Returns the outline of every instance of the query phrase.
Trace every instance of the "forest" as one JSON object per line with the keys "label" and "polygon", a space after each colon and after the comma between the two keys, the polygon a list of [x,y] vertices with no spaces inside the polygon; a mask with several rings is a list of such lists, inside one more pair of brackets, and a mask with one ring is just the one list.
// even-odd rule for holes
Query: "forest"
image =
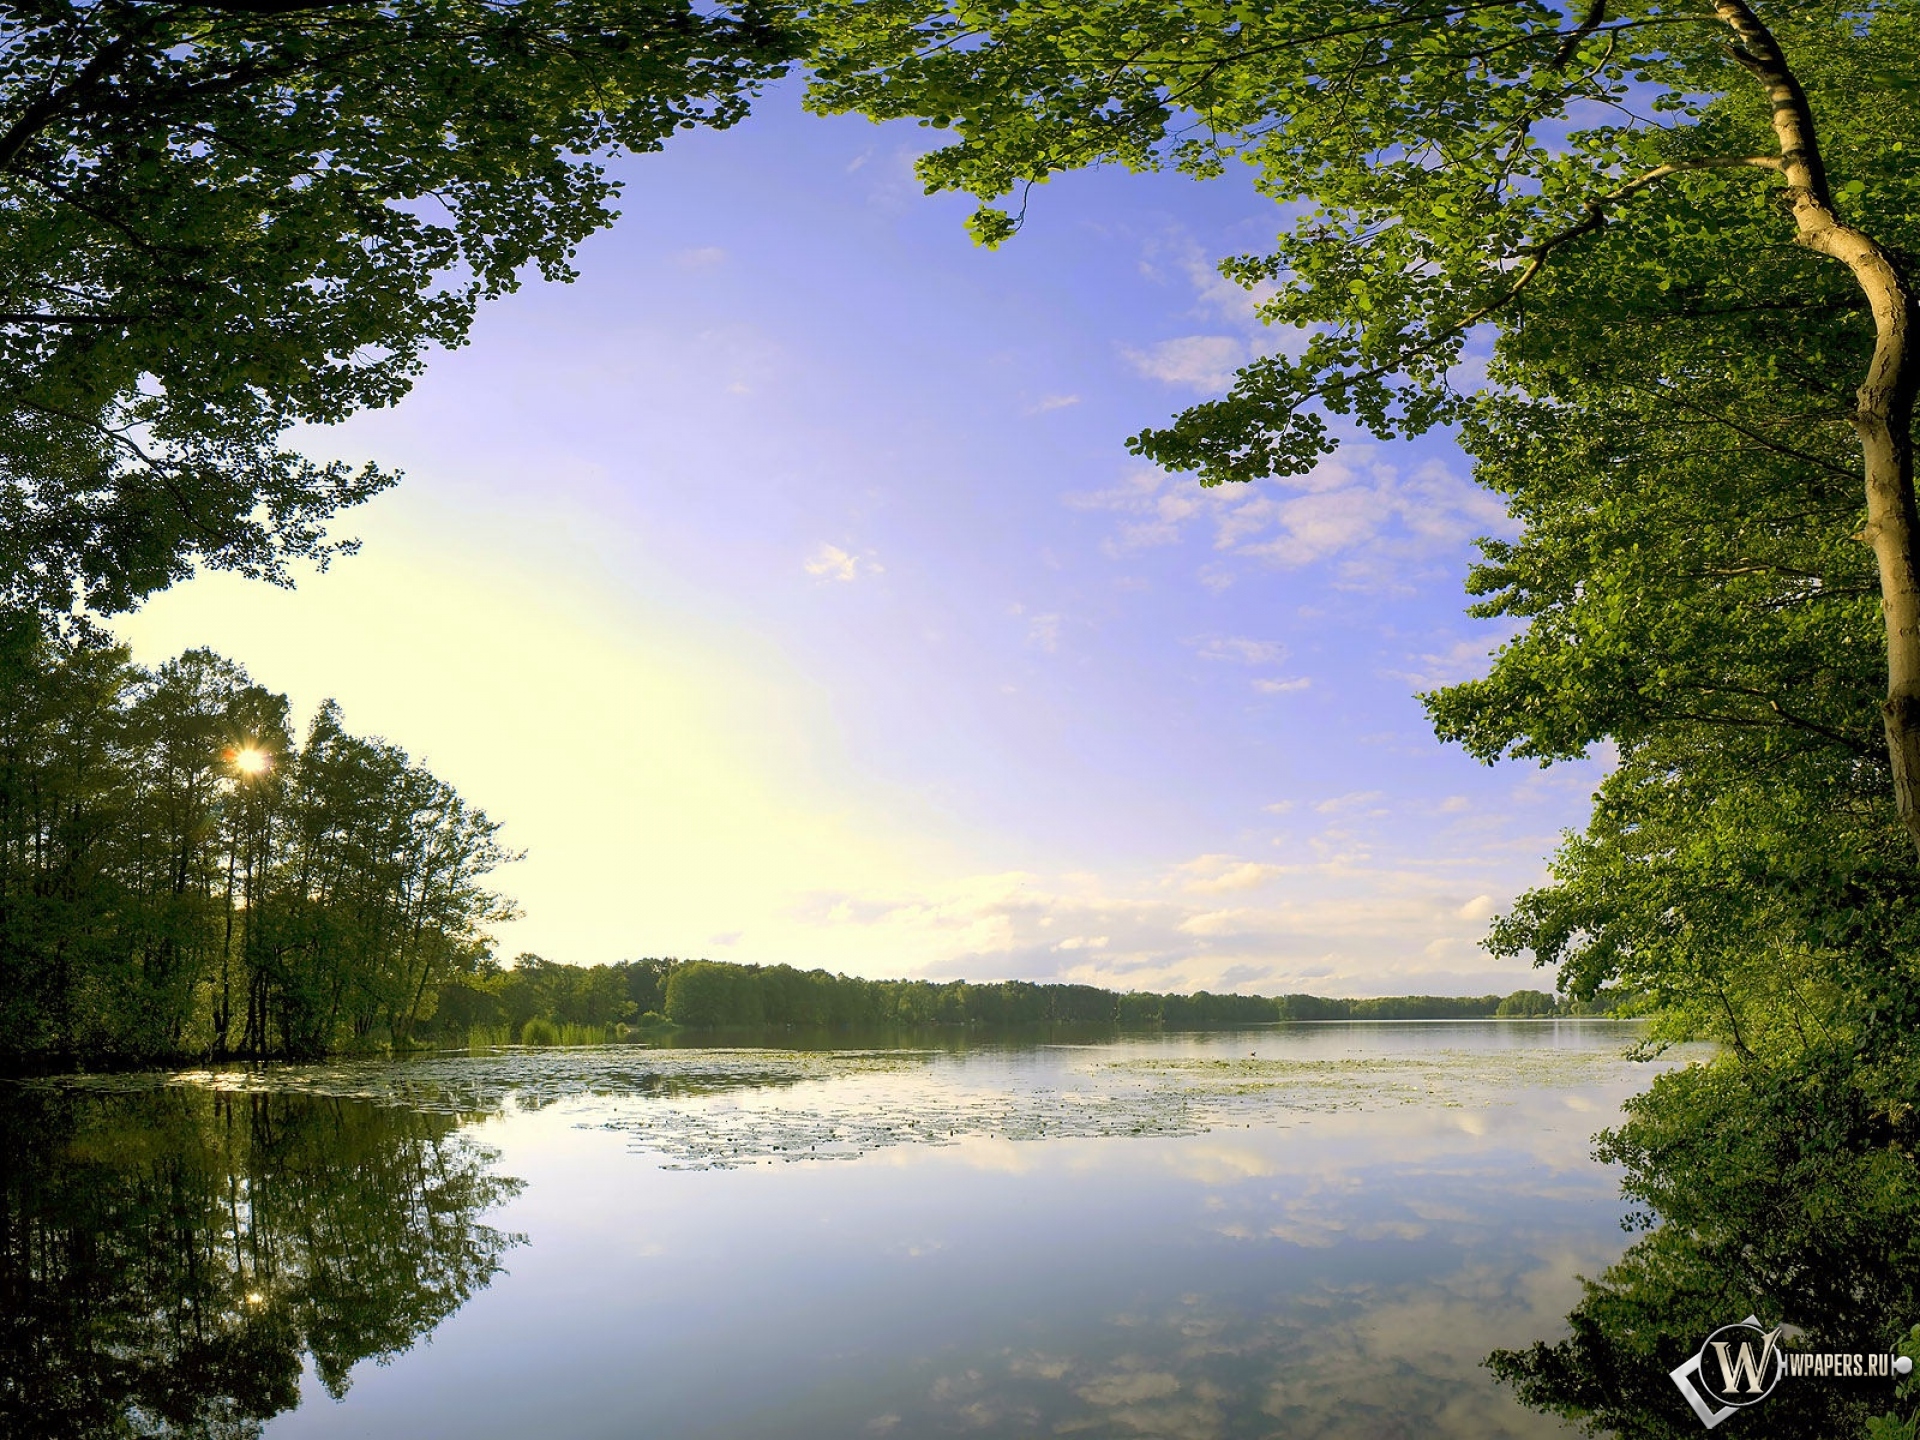
{"label": "forest", "polygon": [[620,1022],[668,1024],[693,1030],[777,1028],[844,1030],[855,1027],[1077,1025],[1191,1027],[1268,1024],[1286,1021],[1524,1018],[1601,1013],[1619,998],[1571,1004],[1536,990],[1478,997],[1416,996],[1337,999],[1298,994],[1269,997],[1242,994],[1123,992],[1081,984],[870,979],[782,965],[745,965],[705,960],[643,960],[595,967],[563,967],[527,954],[507,968],[449,981],[441,996],[447,1043],[459,1043],[464,1033],[525,1041],[529,1024],[549,1023],[533,1033],[559,1035],[568,1027],[606,1027]]}
{"label": "forest", "polygon": [[58,644],[16,626],[0,656],[0,1053],[11,1067],[237,1057],[314,1057],[375,1038],[405,1049],[450,976],[472,970],[490,948],[489,927],[512,912],[486,880],[510,856],[497,841],[497,824],[395,746],[349,733],[337,708],[324,705],[296,739],[286,698],[255,684],[241,668],[206,651],[190,651],[149,671],[131,663],[125,648],[101,643]]}

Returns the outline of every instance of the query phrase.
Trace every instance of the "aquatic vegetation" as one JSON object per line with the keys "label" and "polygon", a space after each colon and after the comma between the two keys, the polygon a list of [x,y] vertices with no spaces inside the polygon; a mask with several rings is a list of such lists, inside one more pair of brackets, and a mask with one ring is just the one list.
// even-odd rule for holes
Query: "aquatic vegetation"
{"label": "aquatic vegetation", "polygon": [[543,1018],[528,1020],[521,1030],[520,1040],[522,1044],[529,1046],[553,1046],[559,1043],[559,1031],[554,1023]]}
{"label": "aquatic vegetation", "polygon": [[629,1106],[592,1124],[631,1135],[636,1148],[657,1155],[666,1168],[702,1169],[854,1158],[897,1145],[952,1145],[968,1139],[1034,1141],[1047,1139],[1192,1136],[1223,1128],[1290,1123],[1317,1114],[1419,1105],[1465,1109],[1510,1104],[1518,1092],[1547,1084],[1598,1083],[1630,1074],[1633,1064],[1617,1052],[1542,1048],[1499,1052],[1443,1051],[1419,1058],[1367,1056],[1332,1059],[1149,1058],[1091,1062],[1071,1067],[1073,1086],[992,1086],[937,1063],[846,1094],[830,1108],[792,1099]]}
{"label": "aquatic vegetation", "polygon": [[[1198,1135],[1219,1128],[1291,1122],[1318,1114],[1412,1106],[1465,1110],[1510,1104],[1518,1093],[1539,1086],[1624,1080],[1645,1073],[1622,1053],[1639,1031],[1607,1024],[1613,1045],[1558,1046],[1544,1030],[1538,1042],[1500,1049],[1436,1048],[1416,1054],[1364,1052],[1329,1056],[1168,1054],[1159,1046],[1079,1048],[1041,1047],[1023,1053],[1062,1057],[1071,1083],[1028,1083],[1020,1051],[988,1061],[927,1049],[809,1051],[764,1049],[526,1048],[471,1055],[443,1053],[404,1061],[213,1069],[158,1075],[86,1077],[56,1083],[108,1090],[184,1086],[231,1092],[288,1091],[467,1115],[565,1106],[584,1127],[617,1131],[668,1169],[702,1169],[852,1159],[899,1145],[951,1145],[972,1137],[1014,1140]],[[1669,1055],[1666,1066],[1691,1058],[1690,1051]]]}

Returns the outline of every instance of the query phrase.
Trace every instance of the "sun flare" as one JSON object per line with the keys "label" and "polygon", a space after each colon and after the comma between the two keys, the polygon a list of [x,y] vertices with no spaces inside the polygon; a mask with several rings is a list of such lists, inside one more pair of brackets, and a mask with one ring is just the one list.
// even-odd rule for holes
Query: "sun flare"
{"label": "sun flare", "polygon": [[231,751],[228,758],[235,769],[246,775],[257,776],[265,773],[272,768],[272,755],[268,751],[249,745]]}

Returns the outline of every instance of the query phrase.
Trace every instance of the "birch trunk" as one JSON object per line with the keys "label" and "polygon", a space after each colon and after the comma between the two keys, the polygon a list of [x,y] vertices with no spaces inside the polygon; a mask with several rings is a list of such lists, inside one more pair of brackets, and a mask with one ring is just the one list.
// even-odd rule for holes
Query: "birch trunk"
{"label": "birch trunk", "polygon": [[1742,0],[1715,0],[1715,11],[1740,39],[1733,55],[1762,85],[1770,106],[1799,244],[1847,265],[1869,303],[1875,326],[1875,349],[1851,419],[1862,444],[1868,521],[1856,537],[1872,548],[1878,567],[1888,655],[1888,693],[1882,709],[1898,811],[1911,839],[1920,851],[1920,522],[1914,494],[1912,426],[1917,381],[1912,346],[1918,317],[1913,287],[1894,258],[1867,234],[1843,222],[1833,207],[1810,106],[1772,34]]}

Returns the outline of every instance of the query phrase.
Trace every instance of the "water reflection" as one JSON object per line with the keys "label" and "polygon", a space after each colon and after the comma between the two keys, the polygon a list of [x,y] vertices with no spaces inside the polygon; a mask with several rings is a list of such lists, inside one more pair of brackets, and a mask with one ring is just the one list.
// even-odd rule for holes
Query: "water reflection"
{"label": "water reflection", "polygon": [[1649,1076],[1620,1057],[1633,1035],[1614,1025],[1329,1026],[1075,1043],[814,1051],[620,1048],[118,1079],[19,1093],[0,1107],[7,1156],[2,1433],[315,1437],[460,1433],[469,1440],[647,1435],[652,1440],[808,1440],[853,1436],[1441,1437],[1524,1440],[1563,1433],[1491,1380],[1483,1357],[1546,1332],[1622,1249],[1616,1173],[1592,1162],[1589,1137]]}
{"label": "water reflection", "polygon": [[[1792,1065],[1694,1068],[1665,1075],[1629,1106],[1628,1119],[1602,1149],[1625,1167],[1624,1191],[1637,1205],[1642,1237],[1591,1282],[1567,1322],[1569,1338],[1498,1353],[1493,1365],[1528,1404],[1604,1433],[1636,1437],[1694,1437],[1704,1433],[1668,1373],[1697,1351],[1710,1331],[1753,1313],[1768,1327],[1784,1323],[1792,1349],[1847,1353],[1891,1350],[1920,1317],[1920,1116],[1876,1089],[1903,1094],[1902,1077],[1867,1072],[1848,1051],[1824,1057],[1815,1051]],[[1895,1409],[1889,1380],[1789,1379],[1718,1433],[1815,1440],[1865,1435],[1868,1417]]]}
{"label": "water reflection", "polygon": [[192,1087],[105,1094],[0,1086],[0,1152],[6,1156],[0,1236],[0,1434],[24,1436],[248,1436],[299,1400],[304,1365],[326,1393],[341,1397],[358,1362],[400,1355],[491,1281],[514,1238],[479,1219],[518,1191],[518,1182],[492,1172],[492,1153],[460,1133],[456,1118],[290,1094],[227,1095]]}

